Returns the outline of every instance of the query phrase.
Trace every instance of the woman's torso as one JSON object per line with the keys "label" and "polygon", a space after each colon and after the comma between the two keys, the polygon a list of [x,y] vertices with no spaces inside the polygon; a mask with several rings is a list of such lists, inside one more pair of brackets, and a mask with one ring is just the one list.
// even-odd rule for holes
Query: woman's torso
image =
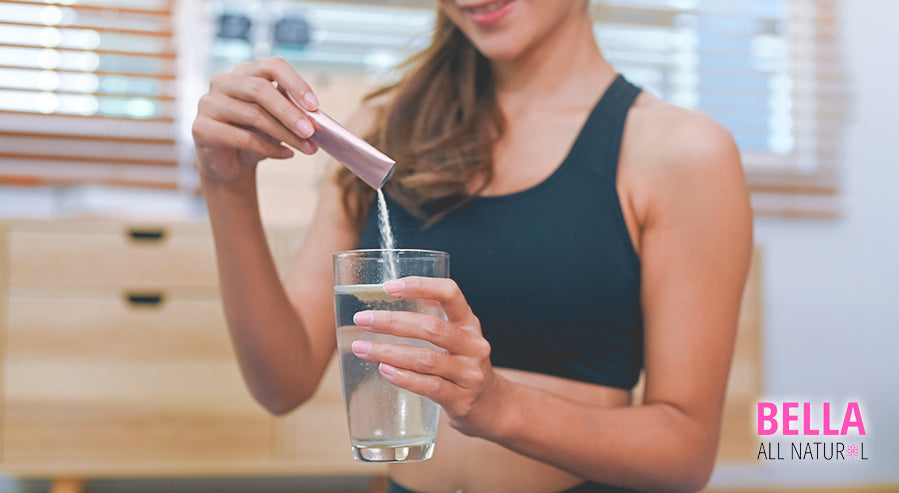
{"label": "woman's torso", "polygon": [[[542,155],[528,164],[528,173],[502,173],[536,153],[521,150],[534,144],[513,127],[525,122],[511,122],[510,138],[499,147],[509,149],[496,159],[497,175],[490,188],[490,195],[506,195],[476,199],[469,207],[429,229],[419,228],[411,215],[392,202],[390,212],[398,247],[442,249],[451,252],[451,271],[481,321],[485,337],[492,343],[494,364],[507,377],[589,405],[622,406],[629,404],[630,391],[642,366],[642,323],[639,302],[639,261],[635,251],[636,229],[629,210],[620,204],[617,168],[621,137],[628,111],[640,91],[619,77],[596,105],[582,110],[579,118],[569,118],[569,124],[540,134],[539,145],[562,153],[556,160]],[[426,462],[392,466],[390,475],[403,486],[423,492],[556,492],[576,486],[584,480],[546,464],[522,456],[485,440],[467,437],[453,430],[444,419],[440,426],[434,457]],[[366,249],[379,246],[373,210],[359,246]],[[514,178],[529,174],[538,178],[540,183],[522,190]],[[549,284],[541,294],[539,283]]]}
{"label": "woman's torso", "polygon": [[[432,460],[407,464],[391,464],[389,471],[391,479],[412,490],[425,493],[455,493],[459,491],[466,493],[539,493],[560,492],[583,483],[583,479],[554,467],[516,453],[490,441],[466,436],[453,429],[442,412]],[[628,391],[564,379],[552,376],[503,368],[496,368],[503,376],[536,388],[540,388],[588,405],[607,407],[619,407],[628,405],[630,396]]]}

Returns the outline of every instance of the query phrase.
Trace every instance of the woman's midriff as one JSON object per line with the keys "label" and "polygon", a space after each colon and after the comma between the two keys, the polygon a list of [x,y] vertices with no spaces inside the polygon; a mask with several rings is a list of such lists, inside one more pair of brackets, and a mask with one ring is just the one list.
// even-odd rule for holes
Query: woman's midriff
{"label": "woman's midriff", "polygon": [[[516,453],[489,441],[466,436],[453,429],[442,414],[432,460],[405,464],[391,464],[388,472],[394,481],[410,489],[427,493],[471,493],[513,491],[523,493],[542,493],[562,491],[582,483],[583,479],[562,470]],[[630,391],[569,380],[541,374],[498,368],[498,372],[509,379],[549,391],[586,404],[605,407],[617,407],[629,405]]]}

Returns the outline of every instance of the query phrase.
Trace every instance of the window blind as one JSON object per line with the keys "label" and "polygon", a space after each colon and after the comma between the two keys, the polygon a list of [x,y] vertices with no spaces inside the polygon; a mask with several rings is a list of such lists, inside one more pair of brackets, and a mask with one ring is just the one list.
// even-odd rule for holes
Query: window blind
{"label": "window blind", "polygon": [[46,1],[0,0],[0,183],[31,184],[71,184],[94,183],[171,188],[178,187],[176,79],[176,51],[173,43],[172,0],[74,0]]}
{"label": "window blind", "polygon": [[[849,85],[841,64],[835,0],[595,0],[590,4],[597,37],[608,59],[627,76],[665,100],[709,113],[734,133],[742,152],[758,210],[818,208],[823,216],[832,214],[839,180],[841,130],[847,116]],[[178,182],[177,120],[178,116],[176,66],[172,15],[174,0],[70,0],[50,1],[0,0],[0,183],[112,183],[175,188]],[[296,65],[345,66],[381,72],[426,44],[434,18],[433,4],[401,0],[310,1],[278,0],[243,2],[212,0],[207,3],[214,33],[207,75],[248,59],[280,54]]]}
{"label": "window blind", "polygon": [[[840,136],[846,115],[849,87],[841,63],[835,0],[592,0],[590,6],[597,38],[606,56],[622,73],[658,96],[673,103],[708,113],[732,132],[741,149],[757,212],[789,213],[800,211],[827,217],[835,214],[841,156]],[[211,71],[228,70],[238,62],[254,57],[281,55],[297,66],[359,66],[373,72],[382,71],[426,44],[434,18],[431,2],[359,0],[305,1],[272,0],[266,3],[245,4],[215,0],[211,4],[220,22],[219,37],[214,41]],[[230,22],[238,35],[230,36],[220,27]]]}
{"label": "window blind", "polygon": [[608,59],[621,71],[665,100],[709,114],[731,131],[740,147],[757,214],[832,217],[838,215],[839,167],[842,159],[841,132],[848,116],[849,82],[843,69],[837,24],[837,1],[828,0],[605,0],[592,3],[596,35]]}

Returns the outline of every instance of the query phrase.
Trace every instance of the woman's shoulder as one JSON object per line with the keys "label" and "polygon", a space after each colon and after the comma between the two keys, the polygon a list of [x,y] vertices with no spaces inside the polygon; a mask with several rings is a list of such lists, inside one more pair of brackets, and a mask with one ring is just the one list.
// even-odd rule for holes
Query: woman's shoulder
{"label": "woman's shoulder", "polygon": [[629,173],[635,173],[661,185],[670,184],[673,179],[695,178],[699,175],[742,174],[739,150],[732,134],[711,117],[701,112],[681,107],[664,101],[644,91],[637,99],[629,115],[622,144],[622,168],[627,168]]}
{"label": "woman's shoulder", "polygon": [[623,139],[619,176],[632,198],[637,216],[643,221],[661,209],[676,210],[684,201],[701,200],[706,196],[726,191],[742,194],[745,182],[739,151],[731,133],[707,114],[667,103],[644,91],[636,101],[629,115]]}
{"label": "woman's shoulder", "polygon": [[720,124],[707,114],[668,103],[644,91],[638,98],[633,107],[629,116],[624,144],[642,154],[641,165],[651,167],[653,172],[672,173],[701,171],[708,166],[730,166],[739,165],[739,152],[732,134]]}

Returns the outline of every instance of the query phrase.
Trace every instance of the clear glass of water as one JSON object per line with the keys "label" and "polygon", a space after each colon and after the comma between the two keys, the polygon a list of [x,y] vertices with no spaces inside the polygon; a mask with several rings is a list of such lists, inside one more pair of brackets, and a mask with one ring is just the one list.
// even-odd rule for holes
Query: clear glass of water
{"label": "clear glass of water", "polygon": [[384,282],[397,278],[416,276],[446,278],[449,274],[449,254],[439,251],[398,249],[394,250],[355,250],[334,254],[335,283],[334,288],[339,361],[351,441],[355,459],[369,462],[407,462],[425,460],[432,457],[440,410],[439,406],[429,399],[393,385],[381,376],[377,363],[361,359],[353,354],[351,347],[353,341],[362,340],[441,349],[423,340],[371,333],[353,324],[354,313],[365,310],[385,310],[418,312],[445,318],[442,308],[435,302],[420,300],[401,300],[388,295],[383,289]]}

